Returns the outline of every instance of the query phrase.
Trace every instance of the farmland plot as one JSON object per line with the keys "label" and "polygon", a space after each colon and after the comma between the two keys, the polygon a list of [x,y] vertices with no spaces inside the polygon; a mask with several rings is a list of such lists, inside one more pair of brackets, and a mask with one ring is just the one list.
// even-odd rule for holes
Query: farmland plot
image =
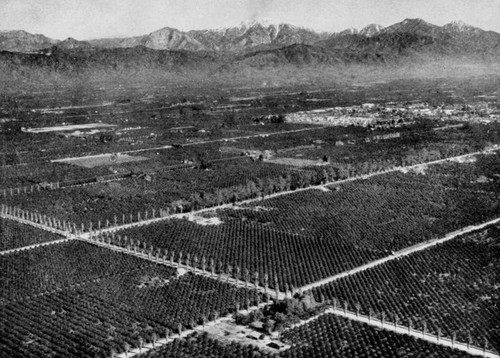
{"label": "farmland plot", "polygon": [[425,325],[428,332],[445,336],[450,338],[455,334],[458,341],[466,343],[470,341],[476,346],[481,347],[488,341],[491,347],[500,350],[500,312],[498,308],[500,301],[500,228],[492,227],[483,231],[465,235],[439,245],[434,248],[418,252],[399,260],[393,260],[384,264],[313,290],[315,296],[337,301],[340,308],[347,304],[352,311],[355,307],[363,314],[384,315],[386,320],[392,322],[396,320],[405,325],[411,325],[421,331]]}
{"label": "farmland plot", "polygon": [[0,347],[12,357],[52,356],[59,357],[109,356],[111,351],[123,352],[129,347],[137,347],[178,331],[193,327],[235,311],[237,307],[245,307],[256,304],[258,298],[254,291],[237,288],[230,284],[188,273],[178,277],[174,269],[131,256],[96,247],[79,241],[7,256],[2,262],[2,297],[0,315]]}
{"label": "farmland plot", "polygon": [[[484,164],[481,159],[474,163],[456,163],[431,166],[429,174],[393,173],[378,176],[365,180],[341,184],[338,191],[333,185],[330,192],[311,190],[259,201],[254,203],[204,214],[208,218],[218,218],[216,226],[204,226],[185,220],[176,219],[121,231],[120,235],[155,248],[165,249],[177,259],[180,253],[198,257],[198,267],[203,257],[208,262],[213,260],[217,270],[226,270],[227,266],[260,274],[259,279],[262,285],[264,274],[268,274],[270,286],[274,286],[276,278],[282,290],[286,285],[298,287],[351,269],[421,242],[444,235],[465,226],[482,222],[497,216],[500,212],[498,196],[500,192],[497,178],[486,170],[498,161],[499,155],[491,155]],[[468,177],[454,175],[458,182],[446,175],[448,170],[471,173]],[[486,176],[492,180],[485,182],[476,182],[480,176]]]}
{"label": "farmland plot", "polygon": [[20,300],[43,293],[100,280],[106,277],[112,277],[122,273],[156,267],[161,268],[167,276],[171,276],[175,270],[151,264],[138,258],[104,249],[78,241],[71,241],[66,243],[46,246],[22,252],[4,255],[0,261],[0,302],[5,302],[13,300]]}
{"label": "farmland plot", "polygon": [[[340,238],[354,245],[367,249],[385,252],[399,250],[437,236],[441,236],[462,227],[497,217],[500,212],[500,179],[496,174],[495,166],[499,167],[500,155],[483,156],[475,163],[449,163],[430,166],[426,174],[393,172],[364,180],[329,186],[332,191],[305,191],[257,202],[233,209],[222,210],[218,213],[222,221],[232,218],[267,226],[266,228],[297,235],[309,236],[333,240]],[[255,206],[268,210],[254,210]]]}
{"label": "farmland plot", "polygon": [[143,357],[148,358],[187,357],[210,357],[217,358],[230,357],[249,358],[258,357],[267,358],[275,357],[274,354],[263,351],[252,345],[228,344],[215,338],[211,338],[208,334],[202,333],[201,334],[193,335],[185,339],[178,339],[158,349],[150,351],[144,354]]}
{"label": "farmland plot", "polygon": [[446,347],[440,347],[424,341],[420,341],[412,337],[375,328],[368,325],[330,314],[327,314],[305,325],[286,331],[281,338],[286,342],[294,345],[291,349],[281,353],[280,357],[334,357],[343,357],[347,358],[356,357],[370,358],[377,357],[383,358],[387,357],[450,358],[466,358],[471,356],[464,352],[456,351]]}
{"label": "farmland plot", "polygon": [[[62,220],[68,220],[78,225],[82,223],[87,226],[91,221],[96,228],[99,220],[102,224],[107,220],[114,223],[115,215],[119,224],[131,221],[130,214],[135,221],[139,212],[142,218],[147,210],[151,215],[154,208],[158,214],[160,209],[187,211],[206,206],[213,206],[223,202],[236,201],[256,196],[262,189],[257,189],[257,184],[264,186],[266,180],[283,181],[285,176],[290,173],[290,169],[286,166],[255,162],[246,159],[215,164],[206,169],[196,168],[187,168],[150,174],[138,173],[117,182],[107,183],[97,183],[90,186],[65,188],[64,190],[50,191],[36,191],[25,196],[8,196],[4,199],[8,205],[21,207],[25,210],[40,212]],[[314,177],[314,170],[297,169],[309,177]]]}
{"label": "farmland plot", "polygon": [[0,251],[2,251],[43,243],[62,239],[63,237],[53,233],[45,231],[10,220],[6,219],[0,218]]}
{"label": "farmland plot", "polygon": [[[267,281],[270,287],[276,287],[276,279],[282,291],[286,288],[285,283],[291,287],[297,287],[343,271],[382,257],[384,253],[357,247],[338,237],[334,240],[304,236],[273,230],[259,224],[231,219],[217,225],[202,225],[186,220],[175,219],[120,231],[119,235],[136,244],[152,246],[154,250],[168,251],[168,256],[173,255],[175,261],[185,262],[188,254],[191,258],[191,265],[202,267],[204,259],[207,270],[213,266],[215,272],[227,272],[230,266],[232,274],[244,279],[246,270],[248,270],[250,283],[254,283],[256,273],[260,285],[265,286]],[[197,263],[192,259],[197,256]]]}

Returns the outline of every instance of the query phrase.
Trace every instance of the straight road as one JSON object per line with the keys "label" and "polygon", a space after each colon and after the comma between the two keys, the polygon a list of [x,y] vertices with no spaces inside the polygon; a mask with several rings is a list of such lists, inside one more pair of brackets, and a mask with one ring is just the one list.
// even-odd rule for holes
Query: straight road
{"label": "straight road", "polygon": [[301,287],[299,289],[306,291],[331,283],[345,277],[353,275],[390,261],[404,257],[416,252],[424,250],[431,247],[453,239],[457,237],[486,227],[500,222],[500,217],[492,220],[476,225],[466,227],[447,234],[447,235],[441,238],[434,239],[406,248],[394,253],[393,255],[377,260],[371,262],[353,269]]}

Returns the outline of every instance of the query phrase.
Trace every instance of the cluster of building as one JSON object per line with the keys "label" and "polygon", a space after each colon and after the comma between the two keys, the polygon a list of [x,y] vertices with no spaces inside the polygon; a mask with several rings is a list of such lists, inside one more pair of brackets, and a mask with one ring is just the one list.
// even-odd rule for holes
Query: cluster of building
{"label": "cluster of building", "polygon": [[291,123],[301,123],[336,126],[356,126],[371,127],[376,129],[391,128],[395,128],[415,123],[415,120],[421,118],[466,121],[488,122],[500,120],[500,110],[482,102],[471,105],[456,104],[452,105],[433,106],[423,102],[411,103],[412,104],[391,102],[383,105],[371,103],[366,103],[358,106],[336,107],[327,108],[291,113],[286,115],[285,121]]}

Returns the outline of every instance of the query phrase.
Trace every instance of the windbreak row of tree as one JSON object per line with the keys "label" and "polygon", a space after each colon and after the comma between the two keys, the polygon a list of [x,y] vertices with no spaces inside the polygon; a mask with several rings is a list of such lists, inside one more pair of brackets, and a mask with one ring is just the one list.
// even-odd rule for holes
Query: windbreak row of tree
{"label": "windbreak row of tree", "polygon": [[[499,215],[500,182],[494,174],[485,172],[500,156],[491,155],[479,158],[475,163],[454,163],[431,166],[426,174],[394,172],[359,181],[329,187],[331,191],[310,190],[225,209],[203,215],[200,219],[214,217],[223,222],[218,225],[200,225],[193,219],[173,219],[118,232],[122,240],[113,239],[114,244],[143,247],[154,254],[159,250],[161,256],[174,257],[174,261],[185,260],[188,254],[192,258],[197,257],[197,263],[191,261],[191,265],[200,267],[204,259],[207,267],[213,261],[217,272],[221,271],[231,274],[226,267],[239,268],[241,273],[248,269],[251,275],[258,271],[263,286],[262,278],[267,274],[271,288],[277,279],[282,291],[285,286],[298,287],[353,268],[418,243],[449,233],[465,226],[480,223]],[[459,182],[446,174],[450,168],[457,172],[475,172],[473,176],[459,177]]]}
{"label": "windbreak row of tree", "polygon": [[127,223],[144,219],[147,213],[151,219],[154,210],[157,216],[161,213],[182,213],[202,208],[254,198],[285,190],[291,190],[311,185],[323,183],[328,179],[334,179],[342,174],[333,168],[328,171],[319,169],[297,170],[272,164],[234,161],[214,166],[211,170],[183,169],[165,172],[155,175],[133,175],[117,182],[99,183],[87,186],[66,188],[62,190],[36,191],[28,195],[14,196],[7,195],[4,199],[7,205],[20,207],[33,212],[40,212],[78,225],[83,224],[87,227],[91,221],[94,227],[98,227],[98,222]]}
{"label": "windbreak row of tree", "polygon": [[124,247],[144,249],[154,256],[159,252],[159,256],[176,262],[212,271],[216,274],[223,272],[245,281],[248,272],[250,284],[256,280],[261,287],[278,288],[282,291],[293,289],[343,271],[348,270],[386,255],[354,245],[343,240],[292,234],[271,229],[261,225],[238,220],[231,220],[219,225],[202,225],[186,220],[173,219],[144,226],[122,230],[111,242]]}
{"label": "windbreak row of tree", "polygon": [[[296,189],[375,172],[402,165],[409,165],[467,153],[476,150],[482,149],[486,142],[477,145],[476,139],[493,131],[481,132],[476,128],[472,133],[480,132],[475,137],[467,131],[467,136],[460,132],[451,135],[451,139],[444,139],[435,134],[433,147],[429,147],[427,142],[418,140],[411,144],[405,140],[401,143],[387,141],[382,143],[341,147],[331,156],[322,155],[330,160],[329,166],[298,168],[261,162],[252,162],[245,158],[213,163],[207,158],[201,158],[199,148],[191,152],[183,148],[174,151],[194,154],[197,158],[192,166],[199,169],[181,168],[176,170],[162,171],[157,159],[153,159],[151,175],[139,175],[145,164],[135,164],[121,168],[130,174],[137,173],[117,183],[100,183],[87,187],[67,188],[63,191],[36,193],[17,198],[7,195],[4,199],[12,206],[20,206],[29,211],[41,211],[40,202],[45,203],[43,211],[62,220],[68,220],[77,224],[93,222],[95,227],[98,220],[104,218],[112,222],[116,216],[118,222],[137,220],[138,212],[143,216],[146,211],[185,212],[201,208],[263,196],[280,191]],[[209,144],[207,149],[211,153],[218,152],[216,146]],[[87,173],[84,169],[74,168],[75,172]],[[105,168],[93,168],[97,173],[101,173]],[[60,166],[48,166],[59,172]],[[277,142],[281,141],[283,136],[277,136]],[[67,171],[61,169],[64,177]],[[99,176],[95,176],[94,181],[98,181]],[[28,177],[34,173],[27,173]]]}
{"label": "windbreak row of tree", "polygon": [[318,288],[313,291],[316,298],[324,297],[339,308],[345,308],[391,322],[395,322],[434,334],[450,338],[455,337],[457,341],[465,343],[469,342],[478,347],[500,350],[500,300],[499,296],[500,278],[500,227],[490,227],[489,229],[465,235],[431,249],[418,252],[399,260],[393,260],[384,264]]}

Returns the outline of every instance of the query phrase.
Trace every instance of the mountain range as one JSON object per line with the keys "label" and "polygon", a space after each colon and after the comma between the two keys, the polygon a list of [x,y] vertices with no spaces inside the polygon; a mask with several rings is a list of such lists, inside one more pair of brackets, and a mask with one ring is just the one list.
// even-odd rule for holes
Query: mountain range
{"label": "mountain range", "polygon": [[237,26],[213,30],[194,30],[185,32],[169,27],[162,28],[147,35],[121,38],[106,38],[87,41],[78,41],[72,38],[61,41],[52,39],[40,34],[31,34],[22,30],[6,31],[0,31],[0,51],[21,52],[35,52],[55,46],[63,48],[94,48],[98,49],[109,48],[127,48],[142,46],[157,50],[167,50],[206,51],[238,53],[252,51],[257,49],[282,47],[294,44],[302,44],[311,45],[324,40],[330,40],[353,35],[369,38],[394,34],[410,34],[429,37],[438,41],[454,39],[458,41],[486,40],[490,46],[492,40],[499,41],[500,34],[471,26],[459,21],[450,23],[441,27],[426,22],[420,19],[405,19],[404,21],[385,27],[375,24],[371,24],[359,30],[352,28],[336,33],[316,32],[312,30],[283,23],[274,24],[267,21],[255,21],[245,22]]}
{"label": "mountain range", "polygon": [[237,26],[219,29],[183,31],[166,27],[146,35],[133,37],[97,39],[88,41],[80,41],[70,38],[63,41],[55,40],[39,34],[30,34],[24,31],[0,31],[0,60],[16,64],[47,66],[56,69],[79,69],[86,66],[99,66],[124,67],[142,64],[146,66],[166,68],[173,70],[183,67],[206,65],[223,70],[234,70],[248,66],[260,68],[268,66],[316,64],[333,65],[341,63],[392,63],[408,59],[423,58],[459,57],[493,61],[500,56],[500,34],[471,26],[459,21],[440,26],[431,24],[421,19],[406,19],[401,22],[385,27],[375,24],[371,24],[359,30],[351,28],[337,33],[318,32],[284,23],[277,24],[256,21],[246,22]]}

